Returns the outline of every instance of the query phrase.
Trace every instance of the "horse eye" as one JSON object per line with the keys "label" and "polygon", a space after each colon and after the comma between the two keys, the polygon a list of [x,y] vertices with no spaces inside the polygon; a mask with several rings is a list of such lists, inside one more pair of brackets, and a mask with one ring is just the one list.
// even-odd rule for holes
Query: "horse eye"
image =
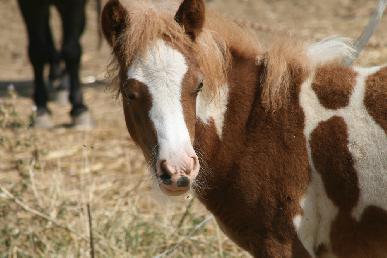
{"label": "horse eye", "polygon": [[131,101],[132,101],[138,98],[138,94],[134,92],[130,92],[123,90],[122,93],[123,98],[130,102]]}
{"label": "horse eye", "polygon": [[195,92],[196,95],[201,92],[204,86],[204,84],[205,83],[201,82],[200,83],[196,89]]}

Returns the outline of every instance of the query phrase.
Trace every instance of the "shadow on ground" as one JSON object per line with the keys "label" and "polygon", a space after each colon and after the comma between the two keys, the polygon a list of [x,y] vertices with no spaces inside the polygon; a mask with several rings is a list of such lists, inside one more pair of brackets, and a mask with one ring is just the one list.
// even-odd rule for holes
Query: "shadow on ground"
{"label": "shadow on ground", "polygon": [[[9,81],[3,80],[5,81],[0,81],[0,98],[7,97],[8,95],[9,87],[14,87],[14,89],[18,95],[18,96],[23,97],[29,98],[32,96],[33,90],[33,81],[31,80]],[[106,87],[106,82],[104,81],[97,81],[92,83],[82,84],[82,88],[95,88],[102,89]],[[50,94],[55,90],[50,89],[49,88]]]}
{"label": "shadow on ground", "polygon": [[14,88],[19,96],[25,97],[29,97],[32,95],[33,81],[29,80],[22,80],[20,81],[0,81],[0,97],[6,97],[8,93],[8,89],[12,84]]}

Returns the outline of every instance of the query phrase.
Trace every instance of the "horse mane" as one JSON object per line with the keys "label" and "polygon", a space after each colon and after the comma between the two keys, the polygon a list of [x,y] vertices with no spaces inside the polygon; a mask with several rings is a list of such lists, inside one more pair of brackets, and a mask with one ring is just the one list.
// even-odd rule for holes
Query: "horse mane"
{"label": "horse mane", "polygon": [[260,82],[262,91],[261,96],[261,103],[267,112],[271,112],[273,113],[284,107],[286,107],[289,101],[290,91],[297,83],[305,79],[310,69],[310,64],[306,55],[304,44],[301,42],[289,37],[285,39],[282,37],[272,40],[270,47],[258,60],[263,66],[264,72]]}
{"label": "horse mane", "polygon": [[258,58],[259,63],[262,63],[264,67],[264,75],[261,82],[262,91],[261,98],[261,102],[266,111],[274,113],[280,109],[285,108],[289,102],[291,90],[300,85],[313,71],[319,65],[330,63],[342,63],[344,58],[352,56],[355,52],[350,42],[347,38],[337,37],[326,38],[319,42],[307,46],[302,42],[289,36],[285,36],[286,38],[280,37],[273,41],[268,51]]}

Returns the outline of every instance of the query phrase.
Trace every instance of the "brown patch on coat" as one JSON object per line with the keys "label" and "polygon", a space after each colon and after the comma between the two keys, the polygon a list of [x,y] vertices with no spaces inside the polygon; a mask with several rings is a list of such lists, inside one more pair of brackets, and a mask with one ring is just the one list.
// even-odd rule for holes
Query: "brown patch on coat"
{"label": "brown patch on coat", "polygon": [[333,110],[346,107],[349,103],[352,92],[354,87],[356,83],[356,72],[351,68],[346,67],[334,64],[320,66],[317,70],[312,87],[318,98],[322,106],[328,109],[332,109]]}
{"label": "brown patch on coat", "polygon": [[329,252],[328,248],[323,244],[321,244],[316,248],[315,252],[316,256],[320,258],[325,257],[323,256],[329,253]]}
{"label": "brown patch on coat", "polygon": [[181,98],[181,102],[183,110],[184,119],[191,138],[191,143],[193,144],[195,137],[196,113],[196,105],[197,95],[200,94],[197,90],[199,84],[200,84],[202,76],[198,68],[190,62],[190,66],[184,78],[182,85]]}
{"label": "brown patch on coat", "polygon": [[[312,151],[312,156],[315,167],[317,171],[322,177],[326,191],[328,196],[339,209],[339,213],[331,225],[331,245],[332,251],[337,257],[344,258],[387,258],[387,252],[387,212],[379,208],[371,206],[365,209],[360,221],[356,221],[353,217],[351,213],[353,209],[357,204],[359,198],[360,192],[357,175],[354,166],[354,162],[348,148],[348,136],[347,127],[343,118],[336,116],[324,122],[321,122],[316,129],[312,132],[310,144]],[[317,253],[322,255],[327,253],[326,247],[322,246]]]}
{"label": "brown patch on coat", "polygon": [[156,131],[153,124],[148,115],[152,105],[152,98],[146,86],[142,83],[133,79],[128,80],[123,80],[127,83],[122,84],[120,89],[122,97],[123,106],[127,128],[133,140],[139,145],[142,150],[144,155],[148,161],[154,160],[153,157],[155,149],[154,149],[157,145],[157,138]]}
{"label": "brown patch on coat", "polygon": [[359,197],[359,190],[357,174],[354,168],[354,162],[351,154],[348,148],[348,133],[346,123],[342,117],[334,116],[328,120],[320,123],[316,129],[312,132],[310,141],[311,151],[313,162],[317,171],[322,177],[327,194],[334,204],[342,210],[349,212],[357,204]]}
{"label": "brown patch on coat", "polygon": [[368,112],[379,125],[384,129],[385,133],[387,133],[387,67],[384,67],[376,73],[368,77],[366,84],[366,91],[365,96],[364,103]]}
{"label": "brown patch on coat", "polygon": [[387,258],[387,212],[379,207],[369,206],[364,211],[359,221],[356,221],[353,217],[341,212],[336,218],[332,224],[331,237],[332,249],[336,256],[342,258]]}

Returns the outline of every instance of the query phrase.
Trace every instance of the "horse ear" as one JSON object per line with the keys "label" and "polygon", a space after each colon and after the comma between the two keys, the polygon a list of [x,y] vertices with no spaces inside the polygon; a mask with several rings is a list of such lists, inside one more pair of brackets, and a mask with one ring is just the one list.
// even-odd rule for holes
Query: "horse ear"
{"label": "horse ear", "polygon": [[180,6],[175,16],[175,20],[185,29],[186,32],[194,42],[195,40],[202,30],[204,25],[205,19],[205,5],[203,0],[184,0]]}
{"label": "horse ear", "polygon": [[105,6],[102,12],[101,17],[102,29],[105,37],[111,46],[114,46],[115,42],[119,36],[123,31],[127,25],[127,21],[128,13],[122,5],[119,0],[109,0]]}

